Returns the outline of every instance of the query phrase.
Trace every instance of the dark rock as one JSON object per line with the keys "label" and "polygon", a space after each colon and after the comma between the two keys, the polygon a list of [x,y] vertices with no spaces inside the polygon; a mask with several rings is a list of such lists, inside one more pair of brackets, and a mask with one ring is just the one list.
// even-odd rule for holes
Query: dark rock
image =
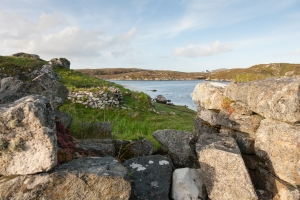
{"label": "dark rock", "polygon": [[61,123],[65,128],[69,128],[72,122],[73,118],[72,116],[64,112],[57,110],[54,111],[55,119],[55,120]]}
{"label": "dark rock", "polygon": [[139,139],[141,140],[134,141],[134,142],[130,147],[131,152],[133,153],[134,157],[141,156],[147,156],[152,154],[154,150],[154,148],[153,144],[149,141],[145,139]]}
{"label": "dark rock", "polygon": [[213,126],[201,119],[197,117],[194,120],[194,134],[198,135],[199,136],[205,133],[219,133],[220,129],[220,126],[219,125]]}
{"label": "dark rock", "polygon": [[70,61],[65,58],[54,58],[50,60],[49,63],[50,65],[55,66],[63,67],[67,69],[70,69],[70,63],[71,65]]}
{"label": "dark rock", "polygon": [[155,100],[157,103],[166,104],[167,100],[163,95],[159,95],[155,97]]}
{"label": "dark rock", "polygon": [[128,169],[128,175],[132,182],[131,183],[132,188],[131,195],[130,199],[146,199],[150,200],[154,199],[159,200],[166,200],[170,198],[168,197],[171,183],[172,171],[171,161],[170,159],[160,155],[152,155],[150,156],[144,156],[136,158],[131,159],[124,162],[124,166]]}
{"label": "dark rock", "polygon": [[188,132],[181,131],[169,129],[164,129],[166,130],[158,130],[153,133],[153,137],[165,148],[168,150],[168,153],[173,163],[176,168],[182,168],[186,167],[193,168],[197,168],[200,166],[199,165],[195,151],[195,144],[197,141],[197,136],[192,133]]}
{"label": "dark rock", "polygon": [[75,142],[75,147],[79,149],[83,149],[87,154],[94,154],[95,156],[102,157],[110,156],[114,157],[115,155],[115,150],[112,140],[89,139],[82,139],[84,140],[79,140]]}

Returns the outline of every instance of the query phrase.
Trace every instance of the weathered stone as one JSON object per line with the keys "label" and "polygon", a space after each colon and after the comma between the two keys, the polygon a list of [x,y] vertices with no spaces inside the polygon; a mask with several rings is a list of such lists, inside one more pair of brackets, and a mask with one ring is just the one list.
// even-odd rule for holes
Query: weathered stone
{"label": "weathered stone", "polygon": [[240,151],[234,139],[229,136],[220,134],[203,134],[196,145],[196,149],[198,156],[201,168],[209,198],[212,199],[232,200],[233,199],[257,199],[257,196],[255,192],[248,173],[242,158],[240,154]]}
{"label": "weathered stone", "polygon": [[195,144],[197,140],[197,136],[193,133],[176,130],[168,129],[164,129],[166,130],[158,130],[156,131],[152,134],[155,139],[164,147],[168,150],[168,153],[173,163],[176,168],[181,168],[186,167],[193,168],[197,168],[200,166],[199,165],[195,151]]}
{"label": "weathered stone", "polygon": [[300,78],[283,78],[279,79],[268,79],[257,81],[241,83],[230,83],[226,88],[225,95],[231,99],[235,101],[239,101],[244,103],[251,110],[267,118],[278,120],[286,122],[295,123],[300,122]]}
{"label": "weathered stone", "polygon": [[97,199],[110,200],[129,199],[131,190],[129,181],[125,177],[128,171],[112,157],[105,157],[103,158],[83,158],[77,159],[56,168],[54,172],[50,173],[45,173],[34,175],[11,177],[2,177],[0,180],[0,199],[20,199],[24,200],[39,199],[51,200],[54,199],[65,199],[67,200],[80,199],[99,200]]}
{"label": "weathered stone", "polygon": [[253,114],[253,112],[247,108],[247,107],[244,103],[240,102],[232,102],[230,105],[230,106],[235,112],[240,114],[243,115],[249,115],[249,116]]}
{"label": "weathered stone", "polygon": [[265,160],[268,167],[270,171],[274,173],[281,179],[293,185],[300,185],[300,172],[299,174],[300,166],[300,153],[299,149],[300,143],[300,126],[293,126],[289,124],[268,119],[264,119],[266,120],[261,121],[261,124],[256,134],[255,145],[255,151],[258,156]]}
{"label": "weathered stone", "polygon": [[266,191],[267,193],[272,195],[271,199],[276,200],[299,200],[300,198],[300,189],[289,184],[281,180],[269,172],[262,168],[258,167],[255,171],[255,174],[251,177],[254,184],[257,189]]}
{"label": "weathered stone", "polygon": [[212,126],[207,122],[206,122],[203,120],[197,117],[194,120],[194,134],[198,135],[199,137],[201,134],[208,133],[218,133],[220,129],[220,125]]}
{"label": "weathered stone", "polygon": [[149,141],[145,139],[139,139],[141,140],[134,141],[134,143],[130,146],[130,150],[136,158],[136,156],[146,156],[150,155],[154,152],[154,148],[153,144]]}
{"label": "weathered stone", "polygon": [[31,54],[20,52],[18,53],[13,54],[10,56],[17,57],[26,58],[30,58],[37,59],[37,60],[41,58],[39,56],[35,54]]}
{"label": "weathered stone", "polygon": [[95,139],[83,139],[75,142],[75,147],[81,149],[82,149],[88,153],[89,154],[93,154],[96,156],[103,157],[110,156],[114,157],[115,155],[115,149],[112,140],[108,139],[107,140]]}
{"label": "weathered stone", "polygon": [[170,159],[160,155],[152,155],[150,156],[143,156],[127,160],[124,162],[124,166],[128,169],[128,174],[132,182],[131,183],[132,188],[131,195],[130,199],[160,199],[162,200],[169,199],[168,196],[171,182],[172,172],[172,167]]}
{"label": "weathered stone", "polygon": [[16,78],[11,77],[5,78],[1,80],[0,97],[0,104],[7,103],[11,103],[21,98],[29,95],[36,94],[42,95],[48,98],[54,108],[57,108],[63,104],[68,95],[68,91],[66,87],[61,83],[57,79],[57,77],[54,72],[52,68],[50,69],[48,65],[44,65],[40,70],[36,70],[27,75],[33,80],[24,82]]}
{"label": "weathered stone", "polygon": [[180,168],[182,169],[176,169],[173,173],[172,186],[172,190],[171,197],[175,200],[193,200],[206,199],[207,195],[201,171],[201,169]]}
{"label": "weathered stone", "polygon": [[236,112],[234,112],[231,114],[226,110],[221,110],[217,118],[217,124],[223,126],[239,131],[243,132],[248,133],[253,137],[255,137],[255,133],[258,128],[260,124],[260,122],[263,118],[259,115],[253,115],[249,116],[245,115],[242,115]]}
{"label": "weathered stone", "polygon": [[70,69],[70,63],[71,65],[70,61],[65,58],[54,58],[50,60],[49,63],[50,65],[54,66],[58,66],[63,67],[67,69]]}
{"label": "weathered stone", "polygon": [[199,106],[197,108],[198,113],[197,111],[197,117],[207,122],[212,126],[218,125],[217,124],[217,120],[218,112],[217,112],[213,110],[209,110]]}
{"label": "weathered stone", "polygon": [[225,98],[223,94],[225,90],[226,84],[203,82],[205,83],[200,83],[197,85],[196,86],[192,94],[192,98],[195,104],[196,104],[206,109],[218,109],[218,110],[222,109],[221,104],[222,106],[223,99]]}
{"label": "weathered stone", "polygon": [[254,146],[255,140],[254,138],[250,136],[250,134],[238,131],[235,131],[233,130],[222,126],[220,130],[220,133],[226,134],[234,138],[238,145],[241,152],[245,154],[254,154]]}
{"label": "weathered stone", "polygon": [[162,95],[159,95],[155,97],[156,102],[159,103],[166,104],[167,103],[167,99]]}
{"label": "weathered stone", "polygon": [[57,149],[56,134],[54,116],[51,104],[47,98],[39,95],[31,95],[18,100],[11,104],[2,105],[0,108],[0,138],[2,141],[2,146],[0,143],[0,175],[19,175],[30,174],[49,171],[51,169],[57,164],[57,157],[56,153]]}
{"label": "weathered stone", "polygon": [[64,112],[57,110],[54,111],[55,119],[55,120],[61,123],[65,128],[69,128],[72,122],[73,118],[72,116]]}

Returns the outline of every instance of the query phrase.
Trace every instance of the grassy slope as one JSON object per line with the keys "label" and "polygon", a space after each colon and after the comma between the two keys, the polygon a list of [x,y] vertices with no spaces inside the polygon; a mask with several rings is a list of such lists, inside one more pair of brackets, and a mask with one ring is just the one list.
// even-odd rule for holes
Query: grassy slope
{"label": "grassy slope", "polygon": [[[67,100],[60,110],[67,112],[73,116],[73,122],[71,126],[71,130],[74,137],[79,138],[101,138],[101,135],[94,135],[89,132],[89,130],[84,130],[84,126],[85,122],[96,122],[109,121],[113,129],[113,133],[116,138],[123,139],[134,139],[145,138],[153,142],[156,147],[160,145],[153,139],[152,134],[154,131],[162,129],[172,129],[183,130],[193,132],[193,120],[196,115],[195,111],[193,111],[183,106],[170,106],[159,104],[152,106],[146,94],[129,90],[120,85],[85,75],[77,71],[56,67],[55,71],[62,76],[62,83],[71,91],[77,91],[95,87],[100,87],[105,88],[110,86],[114,86],[118,87],[122,90],[124,99],[124,104],[129,109],[125,110],[120,108],[107,108],[103,110],[99,109],[86,108],[82,105],[78,104],[74,104]],[[7,56],[0,56],[0,75],[5,74],[9,76],[13,76],[30,72],[40,67],[48,62],[43,60],[39,60],[28,58],[19,58]],[[168,115],[159,115],[153,110],[160,111],[166,111]],[[177,115],[171,115],[170,112],[175,112]]]}

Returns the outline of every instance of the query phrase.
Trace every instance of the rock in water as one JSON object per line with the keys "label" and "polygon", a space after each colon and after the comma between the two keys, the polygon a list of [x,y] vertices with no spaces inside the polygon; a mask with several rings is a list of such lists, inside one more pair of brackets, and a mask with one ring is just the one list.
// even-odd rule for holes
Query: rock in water
{"label": "rock in water", "polygon": [[168,196],[169,192],[172,174],[172,168],[170,159],[160,155],[152,155],[150,156],[143,156],[136,158],[130,159],[124,162],[124,166],[128,169],[128,174],[132,182],[131,184],[132,190],[130,199],[144,199],[151,200],[149,199],[166,200],[170,198]]}
{"label": "rock in water", "polygon": [[238,147],[234,139],[229,136],[220,134],[203,134],[196,145],[196,151],[197,151],[201,168],[208,195],[210,199],[219,200],[231,200],[235,199],[252,200],[256,200],[257,196],[242,158]]}
{"label": "rock in water", "polygon": [[267,79],[259,81],[248,82],[242,83],[230,83],[226,88],[225,95],[232,100],[244,103],[249,109],[261,115],[266,118],[292,123],[300,122],[300,78],[283,78],[279,79]]}
{"label": "rock in water", "polygon": [[56,133],[53,110],[49,100],[43,96],[37,95],[31,95],[18,100],[11,104],[3,105],[0,106],[0,175],[6,175],[4,176],[30,174],[49,171],[51,169],[57,164],[57,146]]}
{"label": "rock in water", "polygon": [[3,177],[0,181],[0,199],[20,199],[24,200],[39,199],[51,200],[56,199],[72,200],[76,199],[103,200],[128,200],[131,192],[130,183],[125,177],[128,171],[112,157],[104,157],[102,158],[96,157],[94,158],[81,158],[62,165],[58,167],[51,173],[44,173],[32,175],[13,177]]}
{"label": "rock in water", "polygon": [[257,155],[265,160],[268,167],[271,172],[276,174],[279,178],[295,186],[300,186],[300,172],[299,174],[300,166],[300,126],[293,126],[289,124],[268,119],[262,121],[260,126],[256,134],[255,145],[255,151]]}
{"label": "rock in water", "polygon": [[197,140],[197,136],[195,134],[188,132],[181,131],[169,129],[164,129],[166,130],[158,130],[153,133],[153,137],[164,147],[167,149],[169,155],[172,160],[173,163],[176,168],[190,167],[191,168],[199,168],[199,164],[195,151],[195,144]]}
{"label": "rock in water", "polygon": [[172,195],[171,195],[174,200],[193,200],[206,199],[207,195],[201,170],[201,169],[180,168],[182,169],[176,169],[173,174],[172,185]]}

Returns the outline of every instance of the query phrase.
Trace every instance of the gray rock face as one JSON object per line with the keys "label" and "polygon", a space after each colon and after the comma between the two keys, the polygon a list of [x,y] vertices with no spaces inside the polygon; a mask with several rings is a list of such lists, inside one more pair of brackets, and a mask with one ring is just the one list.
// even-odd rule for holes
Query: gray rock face
{"label": "gray rock face", "polygon": [[164,129],[166,130],[158,130],[153,133],[153,137],[164,147],[167,149],[169,155],[172,160],[173,163],[176,168],[181,168],[186,167],[193,168],[197,168],[200,166],[199,165],[195,151],[195,144],[197,140],[197,136],[195,134],[188,132],[181,131],[169,129]]}
{"label": "gray rock face", "polygon": [[155,101],[158,103],[166,104],[167,103],[167,99],[162,95],[158,95],[155,97]]}
{"label": "gray rock face", "polygon": [[130,151],[133,153],[134,157],[139,156],[146,156],[150,155],[154,152],[154,148],[153,144],[149,141],[145,139],[140,139],[142,140],[138,140],[133,143],[130,147]]}
{"label": "gray rock face", "polygon": [[230,115],[226,110],[221,110],[217,118],[217,124],[220,125],[239,131],[248,133],[254,137],[255,135],[255,133],[258,128],[260,124],[260,122],[263,118],[261,116],[257,115],[253,115],[249,116],[245,115],[242,115],[236,112],[234,112]]}
{"label": "gray rock face", "polygon": [[106,139],[108,140],[92,139],[82,139],[84,140],[80,140],[76,141],[75,147],[81,149],[85,150],[88,154],[94,154],[97,156],[101,157],[112,156],[112,157],[115,156],[115,149],[112,140]]}
{"label": "gray rock face", "polygon": [[226,96],[235,101],[239,101],[244,103],[251,110],[261,115],[266,118],[278,120],[291,123],[295,123],[300,122],[300,78],[282,78],[280,79],[268,79],[259,81],[240,83],[231,83],[227,86],[225,94]]}
{"label": "gray rock face", "polygon": [[175,200],[188,200],[186,199],[193,200],[206,199],[207,195],[201,170],[201,169],[180,168],[182,169],[176,169],[173,174],[172,185],[172,190],[171,197]]}
{"label": "gray rock face", "polygon": [[30,58],[36,59],[40,59],[40,57],[39,56],[35,54],[31,54],[20,52],[18,53],[12,54],[11,56],[15,57]]}
{"label": "gray rock face", "polygon": [[192,94],[192,98],[195,104],[196,104],[206,109],[218,109],[218,110],[222,109],[221,104],[222,106],[223,99],[225,98],[223,94],[225,90],[226,84],[216,83],[211,83],[205,82],[197,85],[196,86]]}
{"label": "gray rock face", "polygon": [[8,77],[1,80],[0,97],[0,104],[9,103],[13,102],[23,97],[33,94],[37,94],[42,95],[48,98],[54,108],[56,108],[63,104],[68,95],[68,91],[66,87],[60,83],[57,79],[58,77],[55,73],[52,68],[45,64],[40,70],[36,70],[27,76],[33,79],[30,81],[24,82],[18,79],[19,78]]}
{"label": "gray rock face", "polygon": [[0,106],[0,175],[5,175],[5,176],[21,174],[30,174],[49,171],[51,169],[57,164],[57,149],[56,134],[53,110],[49,100],[42,96],[38,95],[31,95],[23,98],[11,104],[3,105]]}
{"label": "gray rock face", "polygon": [[72,116],[66,113],[62,112],[58,110],[55,110],[54,112],[55,118],[55,120],[61,123],[65,128],[69,128],[72,122],[73,118]]}
{"label": "gray rock face", "polygon": [[54,58],[50,60],[49,63],[50,65],[55,66],[63,67],[67,69],[70,69],[70,63],[71,65],[70,61],[65,58]]}
{"label": "gray rock face", "polygon": [[197,112],[197,117],[207,122],[212,126],[218,125],[217,124],[217,120],[218,112],[217,112],[213,110],[208,110],[204,108],[198,106],[197,108],[198,114]]}
{"label": "gray rock face", "polygon": [[299,172],[300,168],[300,153],[299,149],[300,141],[300,126],[293,126],[289,124],[268,119],[262,121],[260,126],[256,134],[255,147],[255,151],[258,156],[265,160],[268,167],[270,171],[274,173],[281,179],[291,184],[300,186],[300,176]]}
{"label": "gray rock face", "polygon": [[228,135],[234,138],[241,152],[245,154],[253,154],[255,153],[254,148],[255,138],[252,137],[247,133],[236,131],[233,130],[225,127],[221,127],[220,132]]}
{"label": "gray rock face", "polygon": [[201,168],[209,198],[215,200],[222,199],[220,200],[245,199],[257,199],[257,196],[254,190],[253,186],[237,145],[234,139],[228,136],[220,134],[203,134],[200,138],[196,146],[196,151],[197,151],[200,164]]}
{"label": "gray rock face", "polygon": [[203,120],[197,117],[194,120],[194,133],[199,136],[202,134],[207,133],[218,133],[220,129],[220,126],[219,125],[215,126],[211,126],[208,122],[206,122]]}
{"label": "gray rock face", "polygon": [[132,182],[131,184],[132,190],[130,199],[149,199],[166,200],[170,198],[168,196],[171,182],[172,172],[171,160],[170,159],[160,155],[152,155],[150,156],[143,156],[136,158],[130,159],[124,162],[124,166],[128,169],[128,174]]}
{"label": "gray rock face", "polygon": [[31,175],[14,177],[2,177],[0,180],[0,199],[20,199],[24,200],[39,199],[51,200],[54,199],[64,199],[69,200],[80,199],[99,200],[97,199],[110,200],[129,199],[131,190],[129,181],[125,178],[127,170],[112,157],[107,157],[103,158],[87,158],[77,159],[56,168],[54,172],[50,173],[44,173],[35,175]]}

